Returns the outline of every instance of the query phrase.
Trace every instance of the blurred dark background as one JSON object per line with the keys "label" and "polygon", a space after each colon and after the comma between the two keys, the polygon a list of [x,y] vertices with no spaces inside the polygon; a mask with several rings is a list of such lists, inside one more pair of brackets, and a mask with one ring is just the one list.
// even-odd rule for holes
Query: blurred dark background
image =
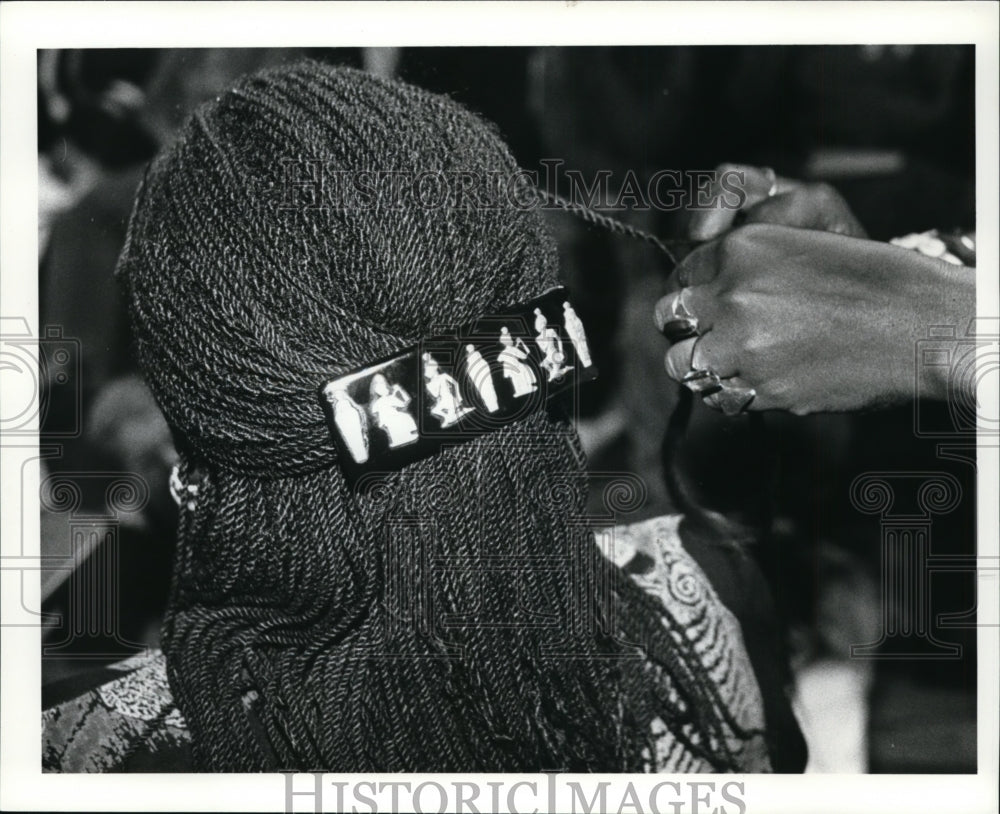
{"label": "blurred dark background", "polygon": [[[45,632],[44,680],[51,685],[96,661],[120,658],[155,642],[169,584],[175,509],[166,483],[173,456],[170,434],[131,360],[126,315],[111,277],[142,168],[196,105],[216,95],[244,73],[306,56],[390,75],[453,97],[497,124],[523,168],[536,169],[548,157],[590,178],[601,169],[646,180],[657,170],[709,170],[726,161],[771,166],[781,175],[828,181],[841,190],[872,238],[884,240],[915,231],[975,227],[974,50],[970,46],[904,46],[837,47],[670,47],[104,50],[38,52],[40,324],[60,326],[64,337],[77,339],[68,382],[50,371],[41,442],[60,445],[43,474],[43,554],[66,558],[67,567],[43,574],[44,609],[62,617]],[[911,407],[864,415],[727,419],[697,406],[677,461],[703,505],[758,526],[760,540],[750,548],[774,592],[799,684],[798,703],[817,771],[975,772],[975,629],[934,629],[937,638],[963,647],[958,659],[850,659],[850,645],[877,641],[880,633],[880,519],[860,513],[849,501],[850,483],[862,473],[944,471],[958,479],[964,496],[957,510],[932,520],[932,553],[964,556],[975,553],[975,457],[938,455],[940,439],[918,438]],[[610,235],[564,213],[550,213],[566,279],[590,334],[601,378],[586,394],[578,424],[594,470],[636,471],[647,483],[650,499],[634,519],[671,511],[658,447],[677,396],[662,371],[663,341],[652,326],[652,311],[670,268],[648,244]],[[932,577],[932,614],[961,613],[975,605],[975,577],[959,570]],[[684,235],[686,212],[627,210],[614,215],[666,238]],[[115,506],[113,473],[137,473],[148,486],[148,497]],[[83,486],[73,507],[54,499],[61,476]],[[103,621],[88,621],[87,597],[108,596]]]}

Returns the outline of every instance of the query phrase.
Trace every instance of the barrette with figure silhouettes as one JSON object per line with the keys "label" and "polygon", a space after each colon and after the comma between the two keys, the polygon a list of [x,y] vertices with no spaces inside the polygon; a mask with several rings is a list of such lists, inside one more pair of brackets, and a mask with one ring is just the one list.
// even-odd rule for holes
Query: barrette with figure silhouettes
{"label": "barrette with figure silhouettes", "polygon": [[527,303],[496,314],[484,315],[467,325],[422,339],[417,345],[345,375],[326,381],[320,388],[320,398],[347,482],[355,484],[367,473],[397,471],[411,463],[437,453],[445,444],[460,443],[500,428],[543,408],[550,397],[597,377],[584,327],[564,288],[556,288]]}

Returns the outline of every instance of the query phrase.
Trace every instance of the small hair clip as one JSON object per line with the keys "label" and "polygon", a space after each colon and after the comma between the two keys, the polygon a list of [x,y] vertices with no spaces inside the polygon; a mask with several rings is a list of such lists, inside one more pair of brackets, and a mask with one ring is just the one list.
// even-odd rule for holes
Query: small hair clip
{"label": "small hair clip", "polygon": [[169,487],[172,499],[178,507],[185,506],[189,511],[196,508],[199,489],[199,484],[195,482],[186,482],[182,475],[182,470],[186,471],[186,466],[181,466],[183,462],[179,461],[173,465],[169,478]]}
{"label": "small hair clip", "polygon": [[542,408],[549,398],[597,376],[582,322],[572,306],[565,288],[556,288],[525,304],[496,314],[484,315],[458,329],[422,339],[417,345],[322,384],[318,392],[346,479],[353,485],[366,473],[396,471],[413,462],[437,453],[443,444],[467,441],[512,423]]}

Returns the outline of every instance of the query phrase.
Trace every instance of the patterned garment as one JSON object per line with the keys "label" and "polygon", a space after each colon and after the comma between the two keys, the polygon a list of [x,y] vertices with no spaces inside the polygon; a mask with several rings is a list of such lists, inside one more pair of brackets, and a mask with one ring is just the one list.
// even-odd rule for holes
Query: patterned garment
{"label": "patterned garment", "polygon": [[121,675],[90,691],[46,710],[43,714],[43,737],[42,762],[43,772],[183,771],[190,762],[188,749],[189,733],[182,715],[174,704],[167,681],[165,656],[158,650],[111,665],[107,670]]}
{"label": "patterned garment", "polygon": [[[726,742],[745,772],[765,772],[773,769],[764,735],[765,706],[738,620],[722,601],[702,567],[683,546],[678,531],[682,517],[668,516],[614,529],[612,550],[605,553],[638,584],[658,599],[664,613],[680,624],[718,693],[718,700],[742,734],[731,726],[726,729]],[[158,650],[108,667],[102,672],[113,675],[92,690],[51,707],[43,713],[43,770],[50,772],[82,772],[191,771],[188,730],[169,690],[164,655]],[[645,755],[647,772],[711,772],[711,765],[682,742],[659,717],[650,722],[650,745]],[[642,669],[652,670],[649,681],[670,684],[669,678],[647,663]],[[697,746],[699,736],[691,724],[685,724],[681,733]],[[671,687],[667,693],[671,701],[680,698]]]}
{"label": "patterned garment", "polygon": [[[659,598],[665,616],[670,615],[679,625],[664,625],[676,641],[684,634],[692,645],[704,670],[718,693],[718,700],[742,734],[730,725],[725,728],[726,741],[742,770],[749,772],[768,772],[772,769],[764,736],[765,721],[763,701],[738,621],[723,604],[704,571],[683,546],[679,532],[681,516],[665,516],[614,529],[613,561],[647,592]],[[650,724],[652,747],[646,755],[646,771],[681,773],[709,772],[714,770],[707,760],[691,751],[663,720],[655,717]],[[693,724],[685,723],[680,732],[697,746],[700,737]],[[671,683],[667,675],[658,675],[650,679]],[[673,703],[677,692],[671,688],[668,696]]]}

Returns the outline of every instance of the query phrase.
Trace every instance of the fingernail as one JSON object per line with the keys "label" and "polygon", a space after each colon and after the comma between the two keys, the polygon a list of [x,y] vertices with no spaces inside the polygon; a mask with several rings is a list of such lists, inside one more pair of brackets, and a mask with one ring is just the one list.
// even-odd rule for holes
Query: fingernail
{"label": "fingernail", "polygon": [[698,319],[691,317],[680,317],[670,319],[665,322],[660,329],[661,333],[671,342],[676,342],[685,339],[698,336]]}

